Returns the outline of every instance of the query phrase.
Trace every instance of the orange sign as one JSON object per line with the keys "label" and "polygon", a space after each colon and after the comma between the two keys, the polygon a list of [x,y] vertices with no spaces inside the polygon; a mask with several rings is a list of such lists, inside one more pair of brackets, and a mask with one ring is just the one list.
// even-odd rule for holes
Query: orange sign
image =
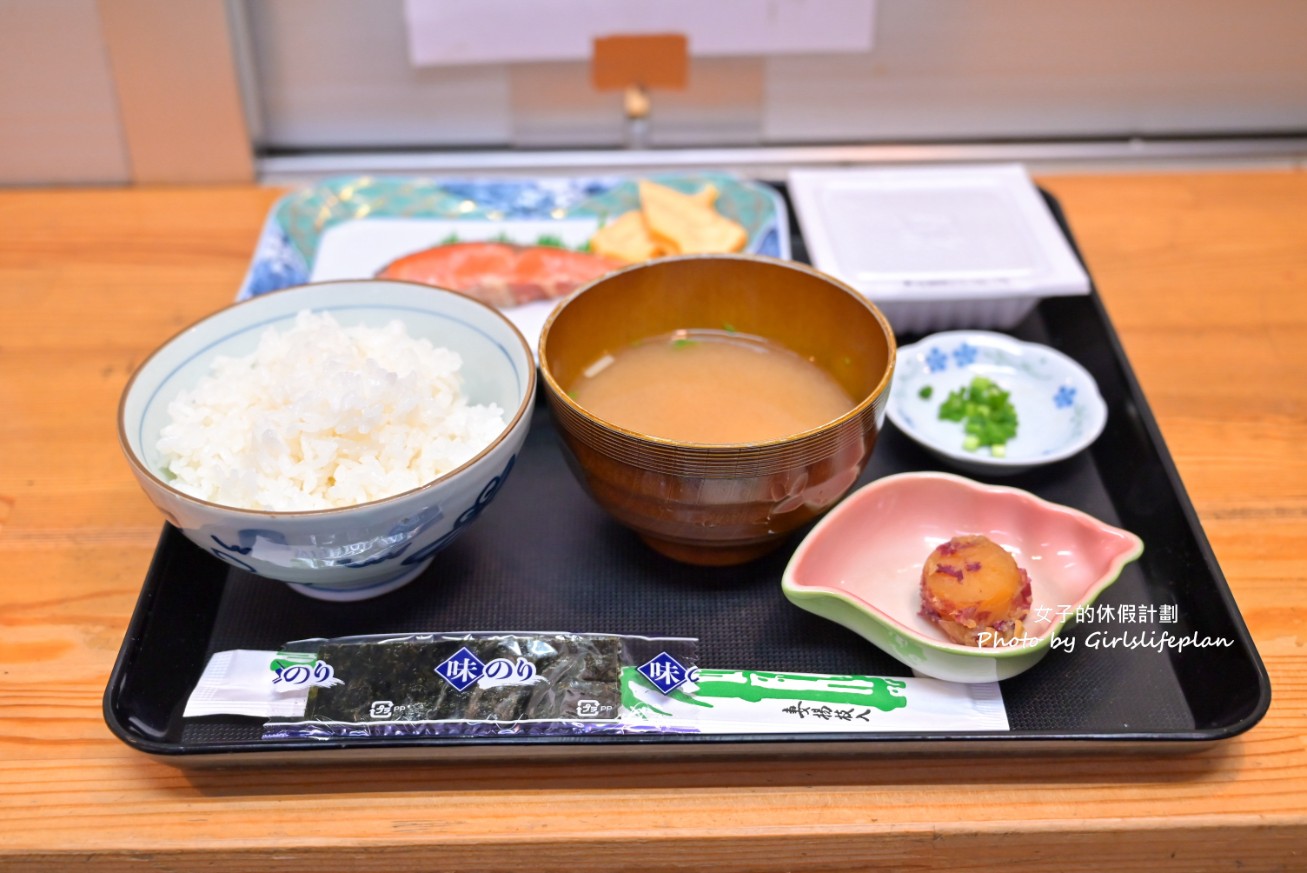
{"label": "orange sign", "polygon": [[684,34],[656,34],[652,35],[614,35],[594,39],[591,69],[592,84],[598,90],[619,90],[631,87],[682,90],[686,87],[688,78],[688,41]]}

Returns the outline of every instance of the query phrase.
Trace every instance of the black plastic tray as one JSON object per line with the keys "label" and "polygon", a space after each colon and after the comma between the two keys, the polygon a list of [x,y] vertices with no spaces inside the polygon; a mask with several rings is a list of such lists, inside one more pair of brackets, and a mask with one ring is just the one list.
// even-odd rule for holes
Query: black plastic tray
{"label": "black plastic tray", "polygon": [[[717,668],[902,676],[909,670],[853,633],[790,605],[780,593],[781,572],[804,532],[771,556],[741,567],[714,569],[685,566],[657,556],[589,500],[567,468],[548,409],[541,401],[512,478],[494,504],[413,583],[376,600],[345,604],[319,602],[215,560],[166,524],[104,697],[105,721],[126,744],[182,765],[366,759],[671,753],[790,754],[805,752],[1004,752],[1037,750],[1184,751],[1238,734],[1258,722],[1270,704],[1270,686],[1263,667],[1096,291],[1086,296],[1046,299],[1011,334],[1061,349],[1092,372],[1110,409],[1106,430],[1090,449],[1066,461],[1003,481],[1138,533],[1147,548],[1098,602],[1115,605],[1175,605],[1175,622],[1164,624],[1085,623],[1068,633],[1110,636],[1160,630],[1230,640],[1233,645],[1172,651],[1076,646],[1073,652],[1055,651],[1027,673],[1001,683],[1011,730],[1004,732],[950,732],[544,737],[433,737],[263,741],[260,720],[237,717],[181,718],[186,699],[212,652],[236,648],[271,649],[294,639],[412,631],[547,630],[698,637],[700,665]],[[887,423],[861,484],[892,472],[939,468],[936,462]],[[806,248],[791,218],[795,259],[806,260]],[[1070,234],[1057,203],[1045,195],[1065,233]]]}

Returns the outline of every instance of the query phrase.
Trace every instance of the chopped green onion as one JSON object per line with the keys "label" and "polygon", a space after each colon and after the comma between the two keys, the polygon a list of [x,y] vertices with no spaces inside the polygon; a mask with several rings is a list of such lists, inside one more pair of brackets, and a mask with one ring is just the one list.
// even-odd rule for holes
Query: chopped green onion
{"label": "chopped green onion", "polygon": [[1004,390],[991,380],[982,376],[975,376],[967,387],[954,390],[940,406],[939,419],[962,422],[966,436],[963,442],[964,451],[974,451],[987,446],[993,457],[1006,456],[1005,444],[1016,435],[1018,423],[1016,411],[1010,400],[1010,392]]}

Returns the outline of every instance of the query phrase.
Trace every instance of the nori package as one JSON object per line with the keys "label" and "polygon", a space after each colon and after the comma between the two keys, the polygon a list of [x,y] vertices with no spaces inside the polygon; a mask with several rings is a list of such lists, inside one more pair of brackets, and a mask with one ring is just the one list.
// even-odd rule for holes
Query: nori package
{"label": "nori package", "polygon": [[696,640],[684,638],[651,638],[595,634],[494,632],[486,633],[369,636],[298,641],[282,647],[284,652],[309,654],[330,667],[331,682],[310,689],[303,719],[269,721],[264,728],[264,738],[442,735],[557,734],[618,731],[621,708],[621,679],[623,667],[638,668],[656,658],[669,658],[689,672],[696,668]]}

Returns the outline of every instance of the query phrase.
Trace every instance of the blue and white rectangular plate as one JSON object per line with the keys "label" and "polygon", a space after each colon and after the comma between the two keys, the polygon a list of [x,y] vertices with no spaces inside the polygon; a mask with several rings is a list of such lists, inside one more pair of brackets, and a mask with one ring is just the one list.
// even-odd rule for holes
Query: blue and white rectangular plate
{"label": "blue and white rectangular plate", "polygon": [[[308,282],[371,277],[394,259],[455,238],[464,241],[499,239],[531,245],[545,236],[567,247],[581,248],[604,221],[640,207],[636,178],[618,177],[453,180],[405,176],[351,176],[331,178],[281,197],[270,211],[237,299],[241,300]],[[707,172],[671,175],[652,174],[642,177],[690,194],[712,183],[718,190],[717,211],[745,227],[749,237],[745,252],[787,259],[791,256],[788,217],[784,199],[771,187],[724,173]],[[504,311],[534,346],[555,300],[527,303]]]}

